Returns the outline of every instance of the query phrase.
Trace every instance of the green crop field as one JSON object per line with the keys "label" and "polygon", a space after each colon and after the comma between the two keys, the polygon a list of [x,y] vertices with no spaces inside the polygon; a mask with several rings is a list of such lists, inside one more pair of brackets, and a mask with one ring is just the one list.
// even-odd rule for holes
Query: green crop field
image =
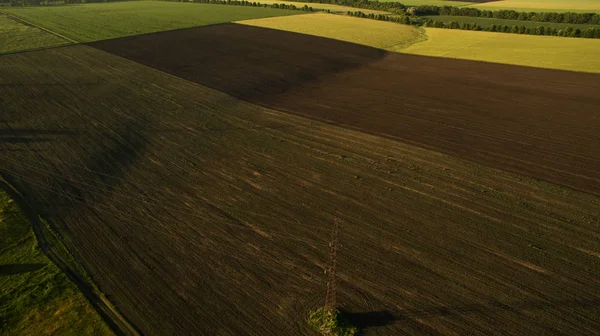
{"label": "green crop field", "polygon": [[497,25],[522,26],[533,28],[540,26],[547,27],[551,27],[559,29],[563,29],[569,27],[582,29],[591,28],[600,28],[600,25],[582,24],[557,23],[547,22],[537,22],[517,20],[511,20],[491,18],[472,17],[460,16],[451,16],[442,15],[438,16],[427,16],[423,18],[440,21],[446,23],[454,21],[460,23],[475,23],[482,27],[486,28],[493,24]]}
{"label": "green crop field", "polygon": [[408,25],[402,25],[390,22],[370,20],[346,16],[317,13],[318,14],[310,14],[241,21],[236,23],[254,26],[275,29],[325,37],[390,50],[399,50],[410,44],[423,40],[424,36],[421,30]]}
{"label": "green crop field", "polygon": [[490,10],[502,10],[506,9],[530,12],[581,12],[600,12],[600,1],[594,0],[512,0],[505,0],[501,1],[494,1],[486,3],[472,5],[475,7]]}
{"label": "green crop field", "polygon": [[37,246],[37,242],[30,224],[14,203],[4,192],[0,192],[0,271],[0,322],[0,334],[7,335],[106,335],[112,334],[76,287],[54,264],[50,262]]}
{"label": "green crop field", "polygon": [[6,15],[0,14],[0,53],[4,53],[32,49],[42,48],[60,45],[68,44],[69,42],[61,38],[31,26],[29,26],[12,19]]}
{"label": "green crop field", "polygon": [[247,19],[298,14],[298,11],[254,7],[185,3],[145,1],[107,3],[70,6],[42,7],[8,8],[4,10],[9,13],[81,42],[86,42],[181,28],[214,24]]}
{"label": "green crop field", "polygon": [[546,36],[535,36],[499,33],[427,28],[426,33],[429,39],[423,42],[409,46],[401,52],[423,55],[437,56],[502,63],[547,68],[600,73],[600,58],[589,55],[600,55],[600,40]]}

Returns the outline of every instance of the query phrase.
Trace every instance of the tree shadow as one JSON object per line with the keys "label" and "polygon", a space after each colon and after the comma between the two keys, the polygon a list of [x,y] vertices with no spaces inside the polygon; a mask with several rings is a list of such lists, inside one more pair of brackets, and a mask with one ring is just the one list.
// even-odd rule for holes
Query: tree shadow
{"label": "tree shadow", "polygon": [[543,310],[556,308],[581,309],[588,309],[600,307],[600,299],[577,298],[579,299],[548,301],[527,301],[511,304],[506,304],[498,302],[492,302],[485,304],[477,304],[453,306],[437,306],[421,309],[410,309],[394,311],[387,310],[363,312],[351,312],[339,309],[359,331],[358,335],[362,335],[365,330],[371,327],[376,327],[390,325],[398,321],[416,319],[443,317],[457,315],[466,315],[482,313],[487,313],[495,311],[512,311],[517,312],[535,310]]}
{"label": "tree shadow", "polygon": [[43,264],[37,263],[35,264],[8,264],[0,265],[0,276],[7,276],[14,275],[36,271],[47,265]]}
{"label": "tree shadow", "polygon": [[398,312],[399,319],[406,318],[421,318],[460,315],[474,314],[493,311],[512,311],[517,312],[531,310],[542,310],[556,308],[570,308],[574,309],[581,308],[591,308],[600,306],[600,299],[578,298],[579,299],[547,301],[537,300],[526,301],[510,304],[498,302],[492,302],[485,304],[476,304],[457,306],[442,306],[416,310],[403,310]]}
{"label": "tree shadow", "polygon": [[396,321],[400,319],[401,317],[389,311],[381,310],[383,311],[358,312],[354,313],[350,312],[340,309],[341,312],[347,317],[351,324],[357,327],[359,331],[358,335],[361,335],[364,330],[370,327],[386,326],[392,324]]}

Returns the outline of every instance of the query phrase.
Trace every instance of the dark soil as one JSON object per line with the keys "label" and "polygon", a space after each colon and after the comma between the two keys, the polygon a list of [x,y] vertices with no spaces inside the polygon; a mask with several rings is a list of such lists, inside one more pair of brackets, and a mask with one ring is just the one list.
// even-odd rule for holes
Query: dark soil
{"label": "dark soil", "polygon": [[226,24],[96,42],[92,46],[201,84],[254,103],[379,135],[383,135],[501,169],[511,171],[596,194],[600,193],[600,75],[391,53],[354,44],[274,30],[231,24]]}
{"label": "dark soil", "polygon": [[[594,335],[600,328],[600,201],[594,164],[597,160],[597,76],[384,53],[351,44],[243,26],[224,25],[104,42],[96,45],[184,77],[287,112],[259,107],[197,84],[87,46],[79,45],[0,57],[0,174],[24,196],[30,206],[59,231],[66,245],[114,306],[145,335],[315,335],[306,322],[307,312],[324,304],[325,276],[333,218],[340,218],[342,225],[338,258],[338,305],[366,334],[391,335]],[[470,160],[571,184],[580,183],[586,193],[474,163]],[[446,155],[410,144],[453,153]]]}

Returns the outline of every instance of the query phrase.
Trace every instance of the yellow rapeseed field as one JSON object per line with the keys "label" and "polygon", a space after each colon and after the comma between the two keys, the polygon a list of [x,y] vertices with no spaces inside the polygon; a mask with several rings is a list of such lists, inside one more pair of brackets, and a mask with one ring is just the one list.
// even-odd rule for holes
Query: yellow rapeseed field
{"label": "yellow rapeseed field", "polygon": [[580,12],[600,12],[600,1],[596,0],[504,0],[502,1],[495,1],[474,5],[472,6],[482,9],[495,10],[510,9],[522,11],[542,11],[563,12],[567,11]]}
{"label": "yellow rapeseed field", "polygon": [[364,19],[347,16],[319,13],[314,14],[298,15],[286,17],[279,17],[238,21],[237,23],[260,27],[282,30],[318,36],[351,42],[388,50],[400,50],[410,44],[423,40],[424,36],[422,31],[409,25],[405,25],[389,22]]}
{"label": "yellow rapeseed field", "polygon": [[429,39],[423,42],[414,44],[401,51],[403,52],[422,55],[437,56],[511,64],[547,68],[600,73],[600,57],[593,57],[600,54],[600,40],[595,39],[572,38],[548,36],[538,36],[485,32],[427,28],[426,33]]}

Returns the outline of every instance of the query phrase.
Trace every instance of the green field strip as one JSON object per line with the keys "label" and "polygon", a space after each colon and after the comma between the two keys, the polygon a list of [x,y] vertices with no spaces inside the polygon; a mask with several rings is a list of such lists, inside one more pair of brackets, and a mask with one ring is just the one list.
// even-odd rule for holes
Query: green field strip
{"label": "green field strip", "polygon": [[299,11],[243,6],[150,1],[125,2],[42,7],[10,8],[3,9],[5,12],[78,42],[87,42],[155,32],[169,30],[215,24],[241,20],[267,17],[293,15],[303,13]]}

